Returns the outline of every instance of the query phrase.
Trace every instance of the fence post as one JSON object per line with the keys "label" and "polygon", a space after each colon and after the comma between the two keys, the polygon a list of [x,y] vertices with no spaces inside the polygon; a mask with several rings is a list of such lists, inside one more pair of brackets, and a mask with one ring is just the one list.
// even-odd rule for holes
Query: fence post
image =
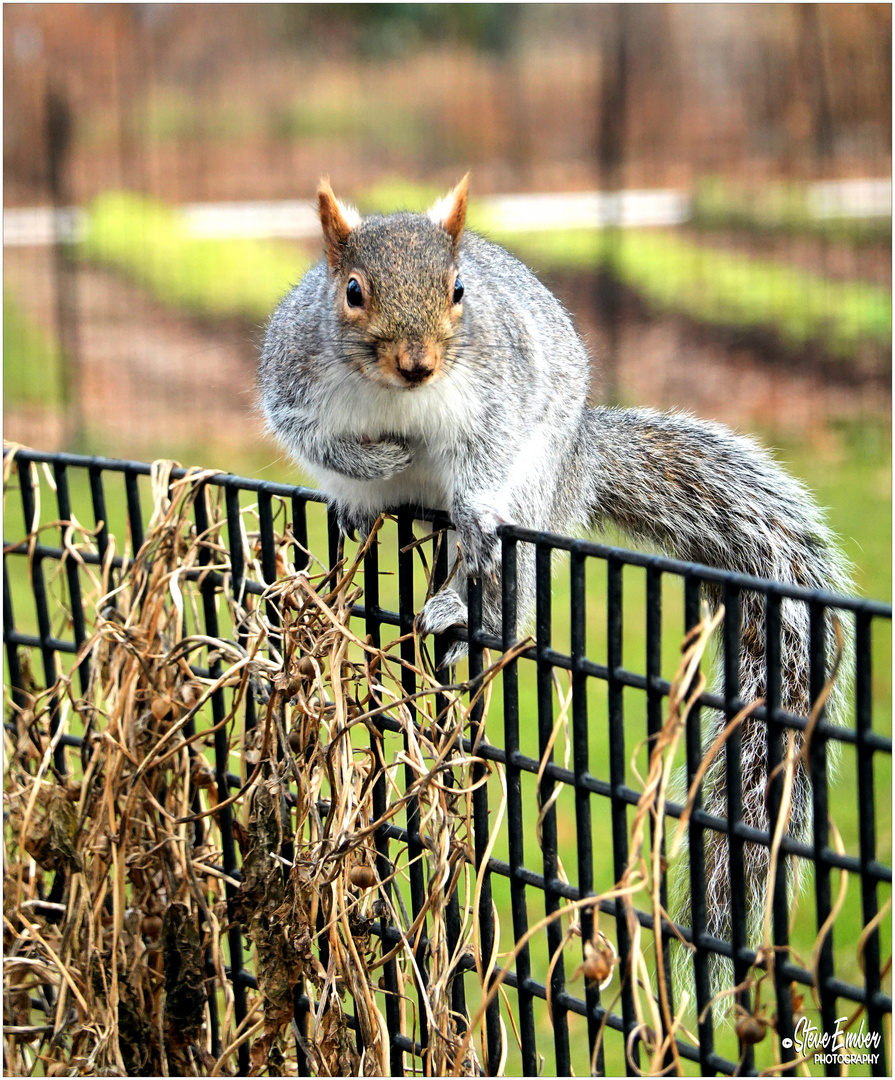
{"label": "fence post", "polygon": [[[611,13],[609,32],[599,53],[600,69],[598,92],[599,123],[595,149],[599,189],[607,206],[623,186],[623,171],[626,155],[628,134],[629,38],[629,16],[625,5],[615,5]],[[602,225],[602,260],[596,276],[596,313],[608,341],[602,361],[603,393],[606,401],[618,402],[620,331],[622,312],[622,289],[618,273],[618,266],[622,241],[620,205],[616,197],[613,201],[614,211]]]}
{"label": "fence post", "polygon": [[83,448],[84,427],[77,308],[77,270],[72,253],[71,174],[72,111],[67,96],[51,82],[46,92],[46,145],[49,188],[53,210],[53,267],[56,332],[60,356],[60,385],[64,438],[69,449]]}

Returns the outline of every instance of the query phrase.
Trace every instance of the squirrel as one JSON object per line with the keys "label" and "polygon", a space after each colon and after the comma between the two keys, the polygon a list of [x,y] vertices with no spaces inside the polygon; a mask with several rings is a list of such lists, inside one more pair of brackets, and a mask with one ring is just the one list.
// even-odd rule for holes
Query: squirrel
{"label": "squirrel", "polygon": [[[848,592],[848,569],[820,512],[802,484],[791,477],[752,439],[686,413],[588,404],[590,357],[565,308],[525,265],[500,246],[465,228],[468,175],[427,212],[361,216],[336,198],[326,178],[317,191],[325,255],[279,304],[267,327],[259,365],[260,401],[270,429],[322,486],[345,535],[367,537],[381,512],[408,505],[449,511],[465,571],[427,601],[415,620],[420,635],[444,632],[467,623],[466,574],[482,580],[484,629],[501,633],[500,548],[497,531],[504,522],[563,534],[611,526],[676,558],[814,589]],[[809,712],[809,617],[804,604],[782,602],[782,708],[805,717]],[[766,724],[749,716],[742,722],[743,817],[747,824],[768,831]],[[740,698],[748,703],[766,693],[763,598],[745,591],[741,597]],[[708,934],[730,939],[730,889],[725,835],[705,830]],[[768,846],[745,845],[750,944],[759,942],[769,862]],[[519,545],[517,607],[520,625],[531,619],[536,591],[533,546]],[[804,840],[810,828],[811,786],[804,766],[798,767],[792,797],[790,833]],[[724,754],[720,753],[703,779],[703,809],[727,818]],[[845,678],[834,680],[826,712],[834,720],[844,707]],[[710,745],[727,720],[704,709],[705,745]],[[714,962],[713,985],[732,971],[728,961]],[[461,658],[467,646],[459,642],[447,653],[445,667]],[[835,630],[827,626],[828,667],[834,666]],[[716,609],[721,596],[708,589],[707,600]]]}

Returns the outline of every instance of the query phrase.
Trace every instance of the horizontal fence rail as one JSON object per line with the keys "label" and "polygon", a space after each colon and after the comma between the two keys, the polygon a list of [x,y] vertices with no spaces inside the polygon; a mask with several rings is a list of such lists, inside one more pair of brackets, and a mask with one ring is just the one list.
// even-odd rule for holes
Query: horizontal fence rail
{"label": "horizontal fence rail", "polygon": [[[449,575],[447,544],[414,532],[414,521],[429,521],[436,537],[449,523],[443,514],[399,512],[363,554],[348,612],[357,642],[395,657],[403,702],[386,709],[383,687],[369,678],[369,812],[378,897],[352,932],[376,958],[374,994],[387,1029],[386,1069],[395,1075],[436,1072],[442,990],[459,1073],[567,1075],[647,1069],[664,1034],[664,1067],[689,1074],[796,1073],[806,1029],[833,1036],[840,1018],[854,1016],[876,1058],[863,1070],[887,1076],[891,869],[884,855],[892,820],[882,820],[891,773],[891,731],[877,680],[890,643],[890,605],[805,589],[514,526],[501,526],[503,627],[497,636],[482,629],[480,588],[469,582],[469,627],[454,634],[469,646],[468,680],[452,684],[439,665],[451,642],[443,634],[421,650],[413,632],[423,588],[436,589]],[[116,592],[132,569],[162,564],[157,515],[178,481],[196,487],[183,543],[200,554],[165,582],[166,597],[181,593],[183,638],[207,643],[181,659],[206,693],[209,733],[200,741],[199,713],[182,731],[209,759],[195,758],[186,795],[205,882],[215,877],[223,945],[204,954],[207,1061],[227,1058],[223,1074],[274,1071],[273,1036],[258,1027],[257,1002],[271,1009],[258,930],[246,902],[257,873],[245,837],[244,802],[265,753],[278,682],[262,687],[260,675],[227,682],[227,658],[215,641],[288,674],[289,581],[331,573],[350,555],[320,494],[308,488],[128,461],[11,448],[5,453],[4,629],[7,669],[7,731],[14,747],[31,738],[47,778],[62,786],[89,773],[98,738],[84,704],[113,653],[102,653],[93,624],[134,621],[117,611]],[[768,696],[753,714],[767,729],[769,832],[741,820],[736,738],[727,741],[728,817],[709,813],[682,788],[669,788],[661,829],[655,816],[639,817],[650,748],[663,738],[670,702],[682,689],[667,663],[685,632],[705,625],[704,591],[720,596],[727,616],[716,637],[721,687],[710,682],[692,702],[680,751],[689,785],[704,753],[699,717],[712,710],[738,715],[739,606],[747,593],[764,598]],[[849,713],[833,723],[819,706],[810,718],[781,708],[781,607],[803,604],[812,622],[812,699],[825,693],[825,613],[836,611],[855,656]],[[781,768],[789,732],[805,735],[813,801],[810,836],[779,835],[769,953],[749,939],[742,873],[745,845],[769,847],[786,797]],[[453,858],[450,888],[431,872],[431,810],[411,761],[416,739],[439,727],[463,695],[465,727],[435,769],[451,807],[468,797],[468,846]],[[314,1075],[335,1001],[332,976],[318,986],[307,976],[289,989],[292,1049],[283,1071]],[[703,846],[719,833],[729,842],[732,895],[729,939],[708,934]],[[638,820],[656,855],[655,889],[628,905],[615,883],[632,880]],[[50,926],[70,917],[71,874],[59,866],[29,910]],[[690,920],[681,922],[667,887],[664,851],[680,821],[690,840],[681,864]],[[516,569],[524,552],[535,560],[537,601],[533,636],[516,626]],[[354,986],[342,987],[344,1022],[354,1054],[373,1053],[369,1023]],[[321,972],[334,964],[320,908],[310,930]],[[717,999],[711,973],[719,958],[732,964],[738,992]],[[61,990],[33,988],[30,1005],[53,1025]],[[302,792],[284,765],[285,729],[276,758],[284,769],[283,805],[302,810]],[[645,1030],[643,1000],[661,1029],[679,1006],[689,1029]],[[284,882],[299,861],[297,836],[278,847]],[[786,855],[797,856],[803,896],[788,899]],[[264,645],[253,652],[250,614],[266,626]],[[307,810],[332,822],[334,793]],[[474,950],[461,948],[470,911],[477,922]],[[660,1008],[655,957],[661,952],[667,1007]],[[811,1071],[839,1072],[839,1064],[808,1057]],[[388,814],[394,787],[402,785],[402,814]],[[442,956],[450,955],[451,977],[436,984]],[[220,831],[220,848],[207,856],[212,821]],[[841,893],[847,883],[860,900],[843,909]],[[460,781],[460,761],[471,761],[467,790]],[[842,754],[838,784],[826,760]],[[568,555],[568,571],[556,571],[555,552]],[[391,746],[405,771],[387,769]]]}

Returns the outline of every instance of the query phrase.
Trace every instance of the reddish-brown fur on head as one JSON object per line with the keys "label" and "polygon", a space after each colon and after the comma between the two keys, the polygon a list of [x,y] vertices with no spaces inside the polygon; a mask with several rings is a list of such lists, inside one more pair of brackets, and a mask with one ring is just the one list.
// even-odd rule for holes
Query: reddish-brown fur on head
{"label": "reddish-brown fur on head", "polygon": [[331,268],[335,269],[339,264],[344,245],[352,228],[361,222],[357,212],[341,203],[336,197],[327,178],[323,177],[320,182],[318,192],[319,211],[324,238],[326,257]]}
{"label": "reddish-brown fur on head", "polygon": [[465,223],[469,174],[468,171],[454,188],[442,199],[431,208],[428,213],[430,219],[441,225],[451,237],[453,241],[455,256],[459,248],[460,240]]}

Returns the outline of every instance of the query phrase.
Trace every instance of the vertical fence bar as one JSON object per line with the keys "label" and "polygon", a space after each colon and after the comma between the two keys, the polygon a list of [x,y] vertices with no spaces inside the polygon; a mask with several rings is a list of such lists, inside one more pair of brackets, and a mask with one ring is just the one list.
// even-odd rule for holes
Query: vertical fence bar
{"label": "vertical fence bar", "polygon": [[[551,548],[539,542],[535,548],[536,595],[537,696],[539,751],[542,761],[553,762],[552,738],[553,726],[553,669],[547,656],[552,640],[552,601]],[[571,1075],[568,1011],[563,1001],[565,994],[564,964],[561,952],[563,934],[560,919],[555,917],[548,925],[546,932],[549,956],[556,959],[550,981],[556,1074],[561,1077]],[[542,814],[541,843],[543,861],[545,914],[549,917],[560,909],[560,895],[556,888],[558,880],[558,840],[555,804],[552,800],[555,787],[555,780],[545,770],[539,782],[538,799]]]}
{"label": "vertical fence bar", "polygon": [[[488,769],[477,761],[472,767],[472,777],[475,788],[472,796],[476,871],[481,882],[478,917],[481,947],[480,963],[483,972],[487,970],[495,950],[494,914],[490,874],[485,858],[490,834],[487,783]],[[482,588],[479,581],[468,578],[469,677],[473,693],[479,687],[483,669],[483,648],[479,639],[482,627]],[[503,1049],[500,1019],[499,995],[495,995],[486,1010],[485,1029],[487,1053],[485,1067],[488,1076],[498,1075]],[[484,704],[481,695],[470,712],[470,737],[475,747],[483,737],[483,722]],[[489,991],[490,980],[485,980],[482,987],[483,995]]]}
{"label": "vertical fence bar", "polygon": [[[224,1049],[220,1034],[220,1021],[217,997],[216,992],[207,993],[207,1001],[212,1057],[219,1058]],[[206,977],[213,988],[215,983],[216,970],[212,948],[210,943],[204,949]],[[199,791],[191,778],[189,783],[191,813],[198,814],[201,810]],[[195,847],[199,847],[203,842],[205,826],[203,820],[196,820],[193,824],[193,842]],[[184,735],[188,738],[193,736],[196,730],[195,718],[189,720],[184,729]],[[128,498],[129,518],[133,522],[133,507],[131,503],[130,492],[128,489]],[[197,494],[197,500],[203,499],[206,488]],[[133,523],[130,530],[134,538]]]}
{"label": "vertical fence bar", "polygon": [[[873,750],[866,740],[872,732],[872,661],[871,618],[863,613],[858,613],[855,624],[855,703],[856,707],[859,835],[861,869],[861,890],[863,922],[867,927],[878,915],[877,882],[869,872],[870,866],[876,859],[876,805],[874,779]],[[880,1034],[880,1042],[872,1068],[874,1075],[887,1076],[886,1043],[882,1011],[878,999],[881,987],[879,930],[875,929],[864,940],[864,971],[869,1032]]]}
{"label": "vertical fence bar", "polygon": [[[812,788],[812,799],[815,890],[817,924],[818,932],[829,916],[832,908],[832,896],[829,865],[825,859],[829,846],[829,806],[826,761],[826,740],[816,727],[810,739],[809,759]],[[811,601],[809,605],[810,639],[810,698],[812,710],[816,709],[827,678],[826,613],[822,603]],[[817,965],[818,990],[822,1026],[832,1039],[837,1023],[836,995],[829,985],[834,973],[833,942],[834,927],[831,925],[820,947]],[[828,1075],[841,1075],[841,1066],[830,1063],[826,1066]],[[820,706],[818,720],[823,720],[826,710]]]}
{"label": "vertical fence bar", "polygon": [[[628,834],[627,803],[624,796],[626,761],[624,719],[623,684],[620,679],[623,661],[623,597],[622,564],[617,558],[608,558],[607,563],[607,637],[609,756],[610,781],[612,789],[611,803],[613,852],[615,880],[620,882],[626,870],[628,861]],[[626,1045],[630,1052],[626,1063],[630,1069],[639,1070],[640,1062],[639,1046],[636,1039],[629,1046],[627,1038],[637,1025],[633,983],[634,975],[631,953],[631,941],[624,904],[619,897],[615,901],[618,952],[621,960],[620,974],[621,980],[622,1008]],[[657,935],[662,927],[656,927]]]}
{"label": "vertical fence bar", "polygon": [[[590,794],[585,785],[589,774],[587,675],[582,669],[582,662],[586,657],[586,557],[576,547],[571,553],[571,615],[573,768],[575,781],[576,844],[578,860],[578,888],[580,898],[594,895],[593,852]],[[587,981],[585,991],[590,1056],[595,1059],[594,1071],[598,1075],[605,1075],[603,1042],[597,1046],[597,1040],[604,1013],[597,984]],[[592,942],[594,934],[594,922],[592,909],[585,907],[580,912],[582,942]]]}
{"label": "vertical fence bar", "polygon": [[[247,609],[245,590],[245,557],[242,538],[242,523],[239,496],[239,489],[229,485],[225,490],[225,498],[231,571],[231,591],[235,606],[235,615],[238,620],[238,609]],[[256,701],[251,680],[246,691],[244,725],[246,734],[256,726]],[[242,648],[247,648],[248,636],[247,629],[240,620],[235,627],[237,641]]]}
{"label": "vertical fence bar", "polygon": [[[744,864],[744,843],[736,829],[743,819],[742,780],[742,724],[731,731],[724,746],[728,829],[728,868],[730,891],[730,927],[735,986],[745,983],[750,966],[743,956],[748,944],[747,893]],[[740,710],[740,646],[741,600],[739,588],[726,581],[723,590],[725,612],[723,627],[725,720],[731,722]],[[754,1064],[754,1047],[741,1041],[739,1049],[744,1071],[751,1071]],[[747,1014],[751,1011],[749,990],[744,988],[737,996],[738,1002]]]}
{"label": "vertical fence bar", "polygon": [[8,557],[4,552],[3,563],[3,635],[6,648],[10,679],[10,688],[13,704],[19,709],[24,709],[26,705],[26,698],[22,688],[23,684],[22,670],[19,658],[18,648],[13,639],[15,625],[7,561]]}
{"label": "vertical fence bar", "polygon": [[[436,536],[433,554],[432,580],[429,594],[434,595],[446,584],[451,569],[450,548],[449,539],[451,527],[450,519],[445,515],[438,515],[432,524],[433,532]],[[444,660],[452,643],[451,635],[447,632],[433,636],[433,660],[436,673],[442,676],[446,682],[450,682],[452,672],[444,670]],[[443,695],[438,695],[437,716],[448,705],[447,698]]]}
{"label": "vertical fence bar", "polygon": [[295,494],[292,498],[292,534],[295,542],[293,546],[293,560],[296,573],[308,568],[310,562],[307,523],[307,500]]}
{"label": "vertical fence bar", "polygon": [[[35,550],[31,564],[31,580],[37,618],[41,652],[46,687],[50,688],[56,683],[58,676],[56,652],[51,643],[52,629],[46,585],[43,569],[43,558],[39,550]],[[36,506],[31,464],[26,464],[24,470],[19,462],[20,491],[26,530],[39,529],[39,522],[35,520]],[[55,736],[60,722],[60,704],[58,695],[54,693],[47,699],[48,733],[51,740]],[[64,747],[60,741],[53,752],[54,766],[61,776],[67,772]]]}
{"label": "vertical fence bar", "polygon": [[131,469],[126,469],[125,474],[125,488],[128,519],[130,529],[132,553],[134,557],[142,546],[144,539],[143,521],[137,474]]}
{"label": "vertical fence bar", "polygon": [[[336,515],[331,505],[328,504],[326,509],[327,529],[328,563],[330,571],[334,568],[339,560],[340,550],[344,548],[344,540],[341,535],[338,527]],[[318,908],[317,923],[316,927],[319,959],[322,967],[328,971],[330,967],[330,951],[328,938],[324,930],[324,917],[322,904]]]}
{"label": "vertical fence bar", "polygon": [[[104,567],[109,547],[108,515],[106,508],[101,466],[91,465],[88,470],[89,482],[94,520],[94,524],[97,528],[96,539],[97,549],[101,562]],[[106,585],[110,592],[115,586],[115,575],[110,565]],[[86,763],[92,751],[89,741],[82,749],[82,760]],[[102,580],[102,569],[99,576]]]}
{"label": "vertical fence bar", "polygon": [[[781,814],[784,783],[782,768],[786,733],[778,726],[782,699],[781,604],[779,597],[767,594],[765,604],[766,641],[765,646],[768,775],[770,779],[768,793],[768,804],[770,831],[772,835]],[[774,878],[768,885],[774,889],[772,908],[774,953],[773,958],[777,1013],[776,1037],[779,1043],[781,1060],[785,1062],[795,1060],[793,1020],[792,981],[785,973],[789,958],[789,917],[787,856],[780,854]],[[797,1075],[793,1068],[786,1070],[785,1075]]]}
{"label": "vertical fence bar", "polygon": [[[702,808],[702,794],[700,785],[696,791],[688,829],[692,942],[697,947],[693,959],[694,968],[700,1059],[704,1076],[714,1073],[710,1060],[714,1053],[714,1029],[711,1006],[711,986],[708,954],[704,946],[707,922],[705,868],[705,849],[703,827],[696,819],[696,812]],[[697,702],[689,713],[686,729],[686,757],[687,791],[691,787],[702,760],[701,710]],[[700,622],[701,589],[699,580],[692,575],[686,575],[684,580],[685,626],[688,631]]]}
{"label": "vertical fence bar", "polygon": [[[293,495],[291,500],[293,549],[293,565],[296,573],[309,569],[310,561],[307,520],[307,500],[298,495]],[[300,1037],[296,1039],[298,1075],[307,1076],[311,1075],[311,1066],[307,1055],[302,1047],[301,1040],[308,1038],[308,1027],[310,1012],[310,1003],[301,990],[301,984],[296,984],[293,993],[293,1009],[295,1023]],[[398,1029],[392,1025],[394,1014],[387,1002],[386,1006],[390,1024],[390,1033]],[[387,989],[395,989],[389,982],[389,965],[386,965],[385,977],[387,982]],[[392,1069],[393,1075],[401,1075],[400,1071],[395,1069],[393,1059]],[[377,869],[382,876],[382,867],[377,859]],[[374,794],[374,813],[376,801]]]}
{"label": "vertical fence bar", "polygon": [[[259,494],[258,502],[259,510],[259,524],[261,544],[261,558],[263,582],[265,586],[273,584],[277,579],[276,550],[273,523],[272,495],[267,491],[262,490]],[[272,640],[281,628],[281,615],[276,601],[267,600],[266,611]],[[279,635],[278,649],[282,651],[282,636]]]}
{"label": "vertical fence bar", "polygon": [[[396,959],[392,957],[384,966],[383,974],[384,982],[386,1018],[390,1041],[390,1071],[393,1076],[404,1076],[403,1054],[394,1037],[401,1032],[401,1016]],[[375,649],[381,648],[381,636],[379,582],[379,540],[371,544],[364,558],[364,577],[365,623],[368,639]],[[377,773],[372,792],[374,819],[381,819],[386,812],[387,802],[386,764],[384,751],[385,737],[384,717],[379,715],[370,730],[372,751],[376,762]],[[386,826],[382,826],[376,831],[375,838],[377,874],[380,882],[387,882],[380,886],[386,903],[386,910],[390,910],[393,884],[388,880],[394,870],[389,855],[389,843]],[[379,921],[383,944],[387,920],[385,916]],[[375,702],[381,705],[381,699],[377,696]]]}
{"label": "vertical fence bar", "polygon": [[328,562],[329,568],[332,569],[338,561],[339,557],[340,535],[335,512],[332,506],[328,504],[327,509]]}
{"label": "vertical fence bar", "polygon": [[[508,845],[512,915],[515,940],[520,941],[528,932],[528,921],[525,886],[520,874],[524,866],[524,825],[521,776],[518,760],[520,750],[519,727],[518,661],[513,660],[503,669],[504,719],[504,735],[506,758]],[[518,1022],[521,1046],[523,1074],[529,1076],[537,1075],[538,1067],[532,992],[527,988],[531,978],[530,950],[526,944],[515,961],[518,984]],[[517,547],[515,539],[503,538],[502,546],[502,648],[506,653],[516,642],[517,607]]]}
{"label": "vertical fence bar", "polygon": [[231,590],[237,603],[242,605],[245,574],[245,561],[242,541],[241,514],[238,488],[228,486],[225,490],[225,498],[231,570]]}
{"label": "vertical fence bar", "polygon": [[[224,885],[229,928],[230,969],[234,1000],[234,1016],[238,1026],[245,1019],[247,1008],[245,986],[243,982],[244,962],[242,934],[233,909],[238,890],[226,879]],[[218,798],[222,804],[230,795],[227,778],[229,759],[229,739],[223,722],[227,713],[223,688],[218,688],[211,696],[213,721],[216,729],[214,733],[215,768]],[[218,812],[222,846],[223,869],[229,878],[239,873],[232,817],[232,808],[226,804]],[[210,575],[206,575],[200,584],[205,632],[211,639],[220,636],[215,599],[215,584]],[[195,494],[194,512],[197,535],[204,536],[210,527],[206,501],[207,489],[203,484]],[[248,1042],[243,1042],[237,1050],[239,1067],[242,1075],[247,1075],[250,1064]],[[198,562],[200,567],[209,566],[211,561],[210,550],[203,544],[199,551]],[[216,658],[209,665],[209,675],[215,681],[222,675],[220,658]]]}
{"label": "vertical fence bar", "polygon": [[[416,677],[412,669],[415,662],[415,647],[413,637],[413,627],[415,614],[413,580],[414,549],[410,548],[414,540],[412,515],[405,511],[398,514],[398,579],[400,628],[403,639],[400,648],[401,659],[406,662],[402,665],[402,690],[409,698],[417,689]],[[407,800],[406,816],[408,836],[407,851],[413,919],[417,918],[425,907],[427,896],[423,861],[424,851],[419,832],[420,814],[419,799],[415,796]],[[424,1060],[428,1059],[427,1051],[429,1042],[428,1024],[424,1002],[428,984],[428,966],[426,958],[426,935],[424,929],[419,935],[415,951],[416,964],[419,975],[419,1031]],[[407,789],[411,788],[417,779],[414,772],[408,764],[404,770],[404,779]],[[409,751],[409,743],[405,736],[405,751]],[[410,712],[412,717],[414,713],[412,706]]]}
{"label": "vertical fence bar", "polygon": [[[650,753],[663,726],[663,692],[658,684],[661,677],[662,661],[662,573],[654,563],[646,567],[646,658],[647,731]],[[674,1016],[674,993],[667,923],[663,918],[662,926],[654,929],[658,941],[660,934],[662,941],[663,970],[669,1015]],[[663,911],[669,911],[667,876],[663,873],[660,885],[660,901]],[[651,840],[655,843],[657,824],[651,818],[650,825]],[[666,854],[666,841],[663,833],[660,850],[663,862]],[[662,1012],[663,1032],[667,1034],[666,1015]],[[669,1052],[664,1065],[670,1065],[674,1058]]]}
{"label": "vertical fence bar", "polygon": [[[101,561],[105,561],[108,549],[109,541],[108,515],[106,508],[101,466],[91,465],[88,469],[95,526],[98,526],[97,539],[97,546]],[[113,575],[110,568],[108,585],[110,589],[114,587]]]}
{"label": "vertical fence bar", "polygon": [[[307,500],[298,495],[293,495],[291,499],[291,524],[293,540],[293,565],[296,573],[309,569],[310,561],[307,522]],[[301,989],[301,985],[297,984],[293,990],[294,1006],[294,1019],[300,1037],[296,1042],[298,1075],[307,1076],[311,1075],[311,1067],[308,1057],[301,1044],[301,1038],[307,1038],[310,1009],[310,1003]],[[248,712],[245,725],[249,725]]]}
{"label": "vertical fence bar", "polygon": [[[66,561],[66,573],[71,609],[72,627],[76,646],[79,650],[87,639],[80,582],[79,566],[75,559],[68,557]],[[65,551],[67,525],[72,519],[67,469],[66,465],[57,461],[53,467],[60,524],[62,547]],[[78,677],[82,695],[86,694],[89,682],[89,663],[85,662],[78,667]]]}
{"label": "vertical fence bar", "polygon": [[[309,568],[310,560],[307,521],[307,500],[298,495],[293,495],[291,500],[293,548],[293,563],[296,574]],[[301,1038],[307,1038],[310,1009],[310,1004],[306,996],[302,993],[300,983],[293,990],[295,1023]],[[307,1076],[311,1074],[310,1062],[300,1042],[297,1038],[297,1058],[299,1075]],[[384,976],[388,979],[388,965]],[[247,714],[246,724],[248,728],[249,719]],[[401,1075],[392,1068],[395,1075]],[[381,875],[381,866],[377,865]]]}
{"label": "vertical fence bar", "polygon": [[[433,568],[433,594],[441,588],[447,580],[450,570],[449,531],[451,522],[445,515],[437,517],[433,525],[433,530],[441,530],[437,545],[437,551]],[[448,903],[446,915],[446,933],[449,951],[452,958],[456,957],[462,931],[460,912],[458,883],[452,890]],[[451,997],[455,1023],[458,1033],[463,1034],[467,1029],[467,1012],[464,976],[459,971],[451,981]],[[435,635],[433,648],[435,672],[447,682],[451,682],[451,671],[445,667],[444,660],[449,648],[448,634]],[[438,693],[436,697],[436,716],[443,716],[447,719],[448,700],[446,694]],[[451,769],[445,775],[445,784],[453,787],[455,782]]]}

